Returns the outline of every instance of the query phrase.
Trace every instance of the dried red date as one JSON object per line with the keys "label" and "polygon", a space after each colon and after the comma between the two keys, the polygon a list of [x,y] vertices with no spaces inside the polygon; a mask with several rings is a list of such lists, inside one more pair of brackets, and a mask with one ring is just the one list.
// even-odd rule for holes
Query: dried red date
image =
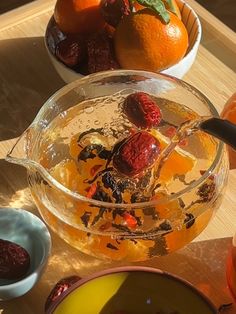
{"label": "dried red date", "polygon": [[158,140],[153,136],[149,133],[145,131],[141,131],[129,137],[115,152],[113,156],[113,165],[119,172],[128,176],[134,176],[138,174],[153,164],[160,152],[160,144]]}
{"label": "dried red date", "polygon": [[45,311],[47,311],[50,306],[55,302],[58,297],[62,295],[65,291],[82,278],[78,277],[80,276],[73,275],[75,276],[72,276],[64,278],[57,282],[53,289],[51,291],[48,297],[47,298],[45,305]]}
{"label": "dried red date", "polygon": [[84,61],[85,57],[85,48],[83,43],[76,38],[72,37],[67,37],[67,38],[59,42],[56,47],[55,53],[57,58],[67,66],[69,67],[73,67],[80,64]]}
{"label": "dried red date", "polygon": [[143,129],[149,129],[153,127],[158,126],[161,121],[162,117],[162,115],[160,109],[157,105],[155,101],[147,94],[143,92],[139,92],[131,94],[125,99],[123,110],[126,115],[131,122],[138,127],[142,128]]}
{"label": "dried red date", "polygon": [[87,41],[88,66],[88,72],[91,73],[99,72],[100,71],[111,70],[119,68],[119,66],[116,60],[115,59],[115,54],[114,54],[111,40],[106,34],[102,33],[98,33],[91,36],[90,37]]}
{"label": "dried red date", "polygon": [[103,18],[109,24],[115,27],[117,26],[120,21],[123,17],[128,15],[131,13],[132,9],[130,5],[130,1],[128,0],[102,0],[100,6]]}
{"label": "dried red date", "polygon": [[30,264],[30,257],[28,253],[24,248],[17,244],[6,240],[0,239],[0,278],[3,279],[17,279],[25,275],[27,272],[29,268]]}

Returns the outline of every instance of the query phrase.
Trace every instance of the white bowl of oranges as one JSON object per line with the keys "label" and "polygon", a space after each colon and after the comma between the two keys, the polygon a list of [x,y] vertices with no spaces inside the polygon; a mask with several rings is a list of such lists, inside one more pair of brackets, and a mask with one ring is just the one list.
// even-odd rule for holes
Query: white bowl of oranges
{"label": "white bowl of oranges", "polygon": [[201,38],[201,25],[198,17],[192,8],[182,0],[146,0],[131,1],[127,0],[57,0],[53,15],[48,23],[45,36],[45,44],[50,57],[55,68],[64,81],[68,83],[87,75],[97,72],[115,69],[131,69],[158,72],[181,78],[186,74],[193,64],[196,57]]}

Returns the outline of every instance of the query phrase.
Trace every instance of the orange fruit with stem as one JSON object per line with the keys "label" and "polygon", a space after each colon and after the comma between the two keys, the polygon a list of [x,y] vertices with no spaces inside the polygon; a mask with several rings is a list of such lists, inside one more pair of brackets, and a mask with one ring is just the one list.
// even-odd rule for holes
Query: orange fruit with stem
{"label": "orange fruit with stem", "polygon": [[57,24],[61,31],[68,33],[74,33],[81,34],[86,33],[84,34],[91,33],[97,31],[102,28],[105,23],[101,14],[100,8],[100,4],[101,0],[57,0],[54,11],[54,17]]}
{"label": "orange fruit with stem", "polygon": [[127,69],[132,69],[154,71],[161,71],[175,64],[183,58],[187,50],[188,44],[188,34],[184,24],[182,22],[175,14],[169,12],[170,18],[169,23],[164,23],[160,16],[150,9],[143,9],[128,16],[122,19],[117,27],[114,38],[115,53],[118,61],[122,68]]}

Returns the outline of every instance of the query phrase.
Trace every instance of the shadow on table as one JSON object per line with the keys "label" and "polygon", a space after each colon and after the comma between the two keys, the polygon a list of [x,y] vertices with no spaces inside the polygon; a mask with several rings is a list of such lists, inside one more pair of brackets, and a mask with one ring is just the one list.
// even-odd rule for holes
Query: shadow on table
{"label": "shadow on table", "polygon": [[[44,103],[53,93],[65,84],[60,78],[52,66],[46,51],[42,37],[35,38],[18,38],[7,40],[0,40],[0,61],[0,141],[7,140],[18,137],[29,126]],[[0,158],[0,206],[5,206],[20,205],[27,207],[30,202],[24,203],[29,193],[26,188],[27,184],[25,169],[16,165],[10,164]]]}
{"label": "shadow on table", "polygon": [[197,0],[197,2],[198,2],[220,20],[234,31],[236,31],[236,25],[235,21],[236,15],[235,4],[235,0],[216,0],[212,1],[202,0]]}
{"label": "shadow on table", "polygon": [[35,0],[9,0],[5,1],[0,1],[0,14],[4,13],[17,8],[23,5],[34,1]]}
{"label": "shadow on table", "polygon": [[28,127],[45,101],[57,90],[65,84],[60,78],[52,66],[46,51],[42,37],[36,37],[34,38],[19,38],[8,40],[1,40],[0,59],[1,60],[0,67],[0,140],[5,140],[17,137]]}

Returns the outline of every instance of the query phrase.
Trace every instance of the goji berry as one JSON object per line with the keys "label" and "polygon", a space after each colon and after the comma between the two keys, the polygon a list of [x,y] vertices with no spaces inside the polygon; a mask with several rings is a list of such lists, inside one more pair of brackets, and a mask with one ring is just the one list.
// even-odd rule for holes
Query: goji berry
{"label": "goji berry", "polygon": [[137,222],[136,218],[127,212],[126,211],[123,215],[124,222],[127,226],[127,227],[131,228],[135,228],[137,226]]}
{"label": "goji berry", "polygon": [[152,165],[158,156],[160,152],[160,144],[158,140],[154,136],[149,133],[145,131],[140,131],[133,135],[127,138],[127,139],[115,152],[113,156],[113,165],[116,169],[116,170],[125,175],[130,176],[134,176],[140,173],[147,168]]}
{"label": "goji berry", "polygon": [[88,198],[92,198],[96,192],[97,188],[97,186],[94,182],[90,187],[87,193],[86,197]]}
{"label": "goji berry", "polygon": [[143,129],[150,129],[150,128],[158,126],[160,124],[162,117],[161,111],[154,100],[151,97],[151,96],[146,93],[142,92],[135,92],[137,93],[130,94],[125,100],[123,108],[124,112],[130,121],[135,125]]}

